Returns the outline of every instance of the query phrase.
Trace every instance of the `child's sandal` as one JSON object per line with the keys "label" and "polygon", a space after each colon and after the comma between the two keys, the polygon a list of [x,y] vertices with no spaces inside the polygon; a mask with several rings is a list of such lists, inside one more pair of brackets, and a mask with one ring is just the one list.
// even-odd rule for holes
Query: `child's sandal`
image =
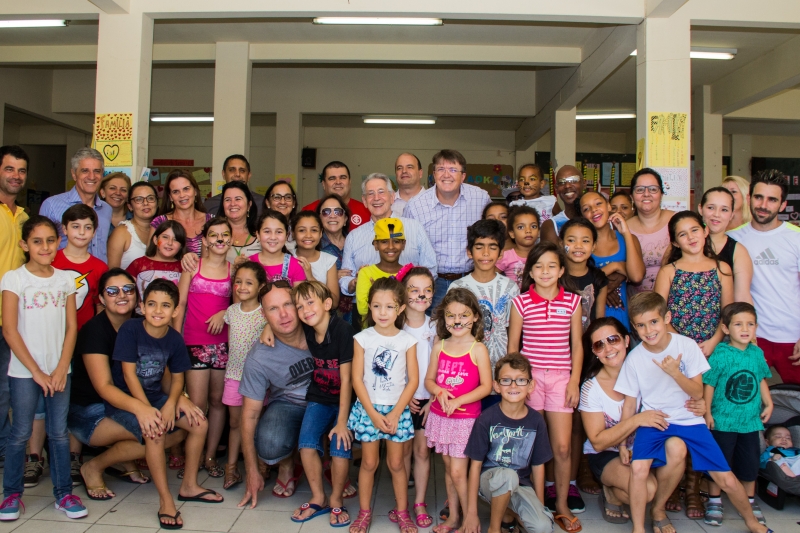
{"label": "child's sandal", "polygon": [[408,510],[396,510],[396,515],[398,519],[398,526],[401,532],[406,533],[417,533],[418,530],[416,525],[411,520]]}
{"label": "child's sandal", "polygon": [[224,468],[225,470],[224,478],[223,489],[228,490],[239,484],[243,481],[242,477],[238,469],[237,464],[226,464]]}
{"label": "child's sandal", "polygon": [[361,530],[366,533],[369,528],[372,516],[372,509],[360,509],[357,518],[351,523],[350,530],[349,528],[350,533],[357,533]]}
{"label": "child's sandal", "polygon": [[224,470],[218,464],[215,458],[209,457],[205,459],[203,468],[207,471],[209,476],[213,478],[219,478],[224,476],[225,474]]}
{"label": "child's sandal", "polygon": [[[417,514],[415,520],[418,527],[423,528],[427,528],[431,526],[433,521],[433,517],[426,512]],[[422,507],[427,511],[427,503],[420,503],[414,504],[415,514],[417,508]]]}

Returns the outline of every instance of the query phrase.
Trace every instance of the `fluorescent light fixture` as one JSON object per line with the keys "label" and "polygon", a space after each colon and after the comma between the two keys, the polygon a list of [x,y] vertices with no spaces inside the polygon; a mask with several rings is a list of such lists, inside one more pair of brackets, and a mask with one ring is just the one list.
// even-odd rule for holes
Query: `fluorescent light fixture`
{"label": "fluorescent light fixture", "polygon": [[215,117],[211,116],[192,116],[170,115],[162,115],[160,116],[152,116],[151,119],[152,122],[213,122]]}
{"label": "fluorescent light fixture", "polygon": [[46,20],[0,20],[0,28],[25,28],[48,27],[62,27],[67,25],[66,20]]}
{"label": "fluorescent light fixture", "polygon": [[436,117],[411,117],[383,116],[385,117],[377,116],[364,116],[362,121],[366,124],[395,124],[418,125],[432,125],[436,123]]}
{"label": "fluorescent light fixture", "polygon": [[379,17],[318,17],[313,19],[313,24],[346,25],[402,25],[425,26],[438,26],[442,25],[442,20],[434,18],[401,18]]}
{"label": "fluorescent light fixture", "polygon": [[[709,48],[705,47],[692,47],[690,53],[690,58],[695,59],[731,60],[735,58],[736,54],[738,53],[738,49]],[[637,56],[637,50],[634,50],[629,56]]]}
{"label": "fluorescent light fixture", "polygon": [[631,119],[636,118],[636,113],[620,113],[616,114],[576,114],[576,120],[592,120],[615,119]]}

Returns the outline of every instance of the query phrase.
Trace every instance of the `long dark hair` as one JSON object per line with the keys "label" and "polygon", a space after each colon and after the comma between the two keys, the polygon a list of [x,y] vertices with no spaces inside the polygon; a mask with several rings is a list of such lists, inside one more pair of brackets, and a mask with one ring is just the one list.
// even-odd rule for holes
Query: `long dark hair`
{"label": "long dark hair", "polygon": [[526,292],[534,285],[534,281],[530,274],[533,267],[545,253],[549,252],[555,254],[558,259],[561,268],[564,268],[565,272],[558,280],[558,285],[564,288],[565,291],[580,294],[580,292],[571,278],[566,275],[566,255],[562,247],[551,242],[547,241],[540,241],[530,252],[526,261],[523,272],[523,277],[521,289],[522,293]]}
{"label": "long dark hair", "polygon": [[175,236],[175,240],[182,246],[175,257],[178,261],[182,258],[186,248],[187,239],[185,230],[179,222],[172,220],[166,220],[159,225],[156,229],[148,244],[145,252],[145,256],[150,257],[155,257],[158,247],[155,243],[160,235],[171,228]]}
{"label": "long dark hair", "polygon": [[347,205],[339,195],[335,194],[329,194],[320,199],[315,212],[322,218],[321,212],[323,204],[332,198],[337,201],[344,212],[345,221],[342,230],[342,235],[346,237],[349,232],[350,220],[351,213]]}
{"label": "long dark hair", "polygon": [[296,193],[293,187],[290,182],[281,180],[277,180],[269,186],[265,194],[264,199],[264,210],[271,209],[269,203],[269,199],[271,195],[273,190],[278,186],[282,184],[288,186],[290,190],[292,196],[293,202],[293,207],[288,218],[292,217],[296,214],[298,206],[297,197]]}
{"label": "long dark hair", "polygon": [[[300,221],[305,218],[309,218],[314,220],[318,225],[320,229],[320,236],[324,235],[324,228],[320,217],[315,211],[303,210],[298,213],[291,218],[290,225],[293,236],[296,232],[296,228]],[[315,248],[315,250],[321,250],[322,247],[320,239]]]}
{"label": "long dark hair", "polygon": [[625,326],[615,317],[602,317],[593,321],[587,329],[583,336],[584,351],[589,357],[584,357],[584,361],[590,360],[587,365],[585,362],[581,379],[581,383],[591,379],[596,376],[603,367],[603,365],[597,356],[591,351],[591,338],[594,332],[606,326],[610,326],[616,330],[618,334],[622,336],[624,341],[625,337],[629,337],[629,332]]}
{"label": "long dark hair", "polygon": [[[672,263],[680,259],[683,253],[679,246],[675,246],[676,238],[676,226],[680,221],[688,218],[697,222],[701,228],[705,228],[706,226],[701,216],[697,212],[687,210],[676,213],[671,219],[668,224],[668,229],[670,240],[670,251],[667,262]],[[719,264],[718,257],[714,251],[710,236],[709,234],[705,239],[703,250],[703,255],[714,260]]]}
{"label": "long dark hair", "polygon": [[442,300],[432,313],[431,320],[435,323],[437,335],[440,339],[447,339],[453,335],[447,330],[445,319],[445,314],[447,306],[452,303],[456,303],[461,304],[468,308],[476,317],[471,329],[471,333],[477,342],[481,342],[484,337],[484,319],[482,309],[475,295],[471,290],[463,288],[453,288],[447,292]]}
{"label": "long dark hair", "polygon": [[251,192],[246,184],[240,181],[232,181],[225,184],[222,189],[221,196],[222,196],[218,210],[216,214],[217,217],[222,217],[226,216],[224,210],[224,196],[226,192],[231,189],[238,189],[244,194],[247,201],[250,205],[247,215],[247,219],[246,221],[248,232],[253,236],[256,232],[256,223],[258,216],[258,207],[254,200]]}
{"label": "long dark hair", "polygon": [[173,169],[168,175],[165,181],[164,190],[162,201],[157,214],[160,215],[166,215],[173,212],[175,208],[170,196],[170,186],[172,181],[181,178],[185,179],[190,182],[195,191],[194,209],[202,213],[207,213],[203,204],[201,192],[195,178],[187,171],[183,169]]}

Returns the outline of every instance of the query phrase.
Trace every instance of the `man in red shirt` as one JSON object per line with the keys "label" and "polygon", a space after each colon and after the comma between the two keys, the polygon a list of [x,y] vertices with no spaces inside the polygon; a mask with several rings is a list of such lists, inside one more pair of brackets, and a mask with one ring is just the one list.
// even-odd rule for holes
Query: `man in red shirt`
{"label": "man in red shirt", "polygon": [[[321,175],[322,186],[325,195],[336,194],[346,202],[351,213],[349,231],[351,231],[369,221],[371,217],[369,212],[363,203],[350,197],[351,187],[351,182],[349,168],[343,162],[337,161],[332,161],[323,168]],[[315,211],[320,201],[318,200],[302,208],[308,210]]]}

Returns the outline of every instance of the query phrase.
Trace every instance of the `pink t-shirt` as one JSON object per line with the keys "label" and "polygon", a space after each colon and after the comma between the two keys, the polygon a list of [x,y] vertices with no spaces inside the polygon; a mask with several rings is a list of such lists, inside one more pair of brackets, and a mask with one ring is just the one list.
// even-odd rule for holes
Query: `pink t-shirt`
{"label": "pink t-shirt", "polygon": [[306,280],[305,272],[297,259],[288,254],[284,254],[284,263],[270,266],[262,264],[259,260],[259,254],[254,254],[247,259],[251,260],[260,264],[264,267],[268,281],[273,281],[284,280],[289,282],[293,286],[297,283]]}
{"label": "pink t-shirt", "polygon": [[[444,351],[442,341],[438,361],[438,366],[436,378],[437,385],[450,392],[455,397],[460,397],[476,389],[480,384],[480,372],[471,355],[472,347],[466,354],[455,356],[451,355]],[[477,418],[481,412],[481,402],[477,401],[462,405],[449,418],[460,419]],[[431,412],[443,417],[448,417],[434,398],[431,404]]]}
{"label": "pink t-shirt", "polygon": [[524,268],[527,258],[519,256],[513,248],[511,248],[503,253],[502,257],[497,261],[496,266],[502,273],[515,282],[518,288],[521,288],[522,281],[524,273]]}

